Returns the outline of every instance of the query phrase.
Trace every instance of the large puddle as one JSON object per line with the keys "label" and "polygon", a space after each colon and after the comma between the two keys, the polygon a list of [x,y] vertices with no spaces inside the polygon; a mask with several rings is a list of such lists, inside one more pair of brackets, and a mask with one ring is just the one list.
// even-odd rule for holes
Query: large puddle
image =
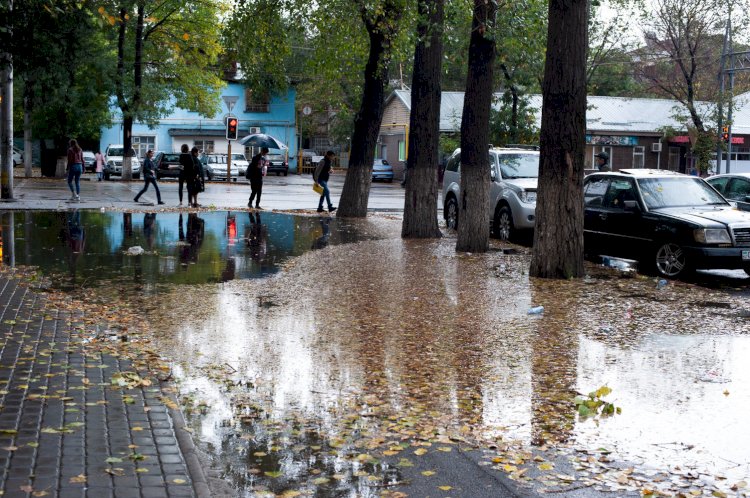
{"label": "large puddle", "polygon": [[380,237],[373,226],[350,223],[326,216],[316,217],[295,216],[271,212],[244,211],[131,213],[106,211],[74,210],[70,211],[9,212],[0,214],[0,249],[3,264],[36,266],[46,275],[54,276],[54,285],[62,287],[96,287],[116,282],[143,284],[196,284],[262,277],[275,273],[290,258],[311,250],[327,246]]}
{"label": "large puddle", "polygon": [[[601,487],[619,493],[648,489],[686,496],[741,491],[750,474],[750,433],[745,426],[750,407],[750,303],[736,294],[673,281],[663,286],[656,279],[624,276],[591,266],[589,278],[575,281],[540,281],[528,278],[528,250],[498,251],[482,255],[455,254],[455,240],[401,241],[398,222],[387,220],[346,223],[336,220],[263,212],[260,224],[245,213],[202,213],[197,216],[159,213],[151,222],[148,214],[97,213],[15,213],[12,256],[8,248],[9,218],[3,218],[3,262],[36,265],[68,285],[83,286],[135,303],[148,319],[159,350],[169,352],[195,438],[217,456],[217,465],[238,496],[376,497],[397,487],[423,453],[446,451],[459,440],[497,448],[487,456],[487,465],[525,480],[524,465],[544,474],[531,484],[554,490]],[[601,397],[621,412],[611,417],[580,415],[574,399],[606,386],[612,392]],[[563,475],[544,457],[530,458],[529,448],[562,452],[574,470]],[[144,299],[132,289],[151,283],[160,300]],[[87,233],[78,253],[71,234],[78,225]],[[125,251],[138,244],[148,253],[129,257]],[[528,313],[534,306],[545,306],[541,314]]]}

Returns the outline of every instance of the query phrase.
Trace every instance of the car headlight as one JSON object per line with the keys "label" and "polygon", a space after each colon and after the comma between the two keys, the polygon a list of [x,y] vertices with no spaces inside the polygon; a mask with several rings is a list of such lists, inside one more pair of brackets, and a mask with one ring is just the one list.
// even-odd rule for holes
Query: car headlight
{"label": "car headlight", "polygon": [[694,237],[697,242],[705,244],[712,244],[731,243],[730,235],[726,229],[698,229],[694,231]]}
{"label": "car headlight", "polygon": [[522,202],[529,203],[535,203],[537,198],[537,196],[536,192],[531,192],[523,190],[519,193],[519,197]]}

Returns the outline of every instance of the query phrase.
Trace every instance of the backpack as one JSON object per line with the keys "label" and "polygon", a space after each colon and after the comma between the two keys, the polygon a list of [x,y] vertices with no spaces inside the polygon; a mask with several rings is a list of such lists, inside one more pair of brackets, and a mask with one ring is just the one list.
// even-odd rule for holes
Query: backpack
{"label": "backpack", "polygon": [[316,167],[313,171],[313,177],[316,182],[318,181],[319,176],[323,169],[325,165],[325,158],[320,160]]}

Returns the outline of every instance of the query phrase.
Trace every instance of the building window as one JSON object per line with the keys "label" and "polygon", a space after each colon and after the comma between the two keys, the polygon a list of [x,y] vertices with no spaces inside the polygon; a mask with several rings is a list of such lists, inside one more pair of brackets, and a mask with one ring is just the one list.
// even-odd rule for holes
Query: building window
{"label": "building window", "polygon": [[645,148],[644,146],[634,146],[633,151],[633,161],[632,168],[644,168]]}
{"label": "building window", "polygon": [[137,157],[141,158],[145,157],[147,150],[155,150],[155,136],[132,136],[132,146],[135,151]]}
{"label": "building window", "polygon": [[203,152],[207,154],[214,153],[214,140],[195,140],[193,145]]}
{"label": "building window", "polygon": [[245,89],[245,112],[262,113],[266,113],[270,112],[270,95],[266,92],[262,93],[254,92],[250,89]]}
{"label": "building window", "polygon": [[398,144],[398,160],[401,161],[405,161],[406,159],[406,146],[405,141],[399,139]]}

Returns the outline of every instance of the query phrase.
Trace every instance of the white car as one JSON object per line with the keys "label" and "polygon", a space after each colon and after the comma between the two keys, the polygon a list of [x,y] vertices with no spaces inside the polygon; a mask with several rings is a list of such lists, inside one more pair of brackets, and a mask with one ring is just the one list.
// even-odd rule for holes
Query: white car
{"label": "white car", "polygon": [[[232,153],[231,155],[232,163],[232,167],[237,167],[239,176],[244,176],[247,168],[249,167],[249,162],[246,158],[244,154],[238,153]],[[226,174],[224,174],[224,178],[226,178]]]}
{"label": "white car", "polygon": [[[110,176],[114,175],[121,176],[122,172],[122,165],[124,153],[124,146],[121,144],[110,145],[107,146],[104,154],[105,158],[104,177],[108,180]],[[140,178],[140,171],[141,167],[140,162],[137,157],[134,150],[131,147],[131,169],[133,178],[137,179]]]}
{"label": "white car", "polygon": [[[227,175],[227,154],[206,154],[205,158],[206,174],[213,179],[222,180],[226,181]],[[230,164],[230,173],[232,181],[236,181],[240,174],[236,162],[232,161]]]}
{"label": "white car", "polygon": [[88,170],[93,172],[96,168],[96,163],[95,154],[91,151],[83,151],[84,171]]}
{"label": "white car", "polygon": [[13,150],[13,165],[16,166],[23,164],[23,152],[19,149],[17,149],[14,145]]}
{"label": "white car", "polygon": [[[488,214],[488,224],[493,235],[503,240],[509,240],[520,229],[530,230],[534,227],[539,164],[539,151],[522,148],[489,148],[490,185],[490,210]],[[461,151],[457,148],[448,161],[444,175],[442,196],[446,223],[449,229],[458,229],[458,203],[461,173]]]}

